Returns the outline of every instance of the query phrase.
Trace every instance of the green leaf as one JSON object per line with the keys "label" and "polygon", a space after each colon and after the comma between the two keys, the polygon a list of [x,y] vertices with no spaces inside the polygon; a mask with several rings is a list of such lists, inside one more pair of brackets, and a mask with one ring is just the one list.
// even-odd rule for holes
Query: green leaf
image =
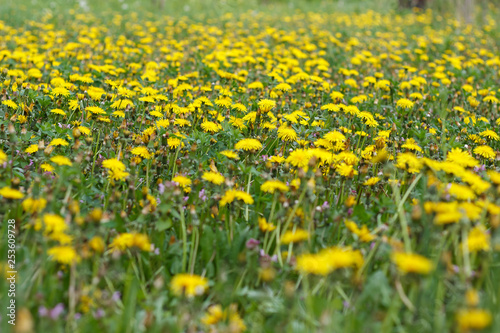
{"label": "green leaf", "polygon": [[173,224],[171,219],[170,218],[166,218],[166,219],[162,221],[158,221],[156,224],[156,229],[161,232],[172,227]]}

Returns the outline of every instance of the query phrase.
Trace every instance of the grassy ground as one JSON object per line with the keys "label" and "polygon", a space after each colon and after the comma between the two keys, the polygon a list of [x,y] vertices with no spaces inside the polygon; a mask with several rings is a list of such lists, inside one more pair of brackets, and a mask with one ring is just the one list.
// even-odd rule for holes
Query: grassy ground
{"label": "grassy ground", "polygon": [[293,0],[207,0],[203,1],[195,0],[182,1],[178,0],[155,0],[126,1],[114,0],[105,1],[89,0],[82,1],[72,0],[56,0],[52,1],[30,0],[15,1],[11,0],[4,0],[0,5],[0,18],[10,23],[21,24],[25,22],[26,17],[38,19],[48,12],[65,14],[68,8],[74,8],[82,12],[88,11],[96,15],[106,15],[110,12],[123,14],[135,12],[141,15],[167,15],[175,17],[183,16],[200,19],[220,16],[229,12],[237,15],[250,10],[262,12],[270,12],[286,14],[297,10],[321,12],[325,11],[332,12],[336,11],[343,12],[359,12],[369,10],[375,10],[381,13],[398,7],[396,1],[386,0],[376,0],[372,1],[356,0],[349,1]]}
{"label": "grassy ground", "polygon": [[[398,11],[392,1],[169,1],[159,10],[151,2],[87,1],[14,1],[0,2],[0,236],[0,332],[500,332],[500,257],[500,169],[500,100],[497,11],[493,8],[476,25],[466,25],[453,13]],[[15,299],[15,326],[10,324],[6,308]],[[15,270],[16,284],[7,282]]]}

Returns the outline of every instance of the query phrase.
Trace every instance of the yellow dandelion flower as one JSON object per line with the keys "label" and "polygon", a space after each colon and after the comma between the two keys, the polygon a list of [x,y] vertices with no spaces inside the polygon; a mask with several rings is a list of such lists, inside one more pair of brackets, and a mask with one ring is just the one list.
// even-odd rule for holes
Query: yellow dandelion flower
{"label": "yellow dandelion flower", "polygon": [[267,159],[270,161],[270,162],[280,164],[284,162],[285,160],[285,158],[281,156],[272,156]]}
{"label": "yellow dandelion flower", "polygon": [[60,166],[66,165],[67,166],[72,166],[71,160],[64,156],[58,155],[53,157],[49,160],[56,164]]}
{"label": "yellow dandelion flower", "polygon": [[293,166],[299,168],[303,168],[307,166],[310,160],[310,156],[308,152],[306,150],[302,149],[296,149],[287,157],[286,162],[290,163]]}
{"label": "yellow dandelion flower", "polygon": [[309,232],[303,229],[298,229],[294,230],[290,230],[285,232],[281,237],[281,243],[285,245],[292,243],[296,243],[310,239],[309,238]]}
{"label": "yellow dandelion flower", "polygon": [[25,150],[26,153],[31,154],[32,154],[38,151],[39,149],[37,144],[33,144],[31,145],[27,148]]}
{"label": "yellow dandelion flower", "polygon": [[296,131],[292,128],[286,127],[280,127],[277,133],[279,138],[286,142],[291,142],[296,140],[297,139],[297,135]]}
{"label": "yellow dandelion flower", "polygon": [[248,138],[241,140],[235,144],[235,149],[240,150],[250,151],[254,151],[258,150],[262,148],[262,144],[256,139]]}
{"label": "yellow dandelion flower", "polygon": [[495,132],[491,130],[486,130],[478,134],[482,137],[484,137],[498,141],[500,138],[500,136]]}
{"label": "yellow dandelion flower", "polygon": [[490,312],[486,310],[478,309],[463,309],[458,311],[456,318],[459,329],[464,332],[467,332],[471,330],[481,330],[491,325],[492,320],[492,316]]}
{"label": "yellow dandelion flower", "polygon": [[372,186],[376,184],[380,181],[380,178],[378,177],[372,177],[370,178],[363,183],[363,185],[368,186]]}
{"label": "yellow dandelion flower", "polygon": [[22,199],[24,196],[24,194],[18,190],[10,188],[11,187],[6,186],[0,189],[0,196],[4,197],[4,198],[17,200],[18,199]]}
{"label": "yellow dandelion flower", "polygon": [[349,248],[333,247],[322,250],[316,254],[302,254],[297,257],[296,266],[296,270],[306,274],[312,274],[325,276],[338,269],[347,268],[356,268],[358,269],[363,265],[364,261],[362,254],[359,250],[353,250]]}
{"label": "yellow dandelion flower", "polygon": [[276,106],[276,102],[272,100],[267,99],[263,99],[258,102],[259,109],[263,112],[268,112]]}
{"label": "yellow dandelion flower", "polygon": [[46,234],[55,233],[61,233],[68,229],[68,226],[65,221],[64,218],[56,214],[44,214],[43,218],[44,230]]}
{"label": "yellow dandelion flower", "polygon": [[332,131],[330,132],[329,132],[323,136],[324,139],[332,143],[335,143],[342,142],[346,141],[346,137],[340,132],[336,131]]}
{"label": "yellow dandelion flower", "polygon": [[92,131],[88,128],[84,126],[79,126],[77,127],[79,131],[83,134],[88,136],[91,132]]}
{"label": "yellow dandelion flower", "polygon": [[136,248],[142,251],[148,252],[151,251],[151,243],[150,243],[147,235],[137,233],[123,233],[119,235],[114,238],[110,245],[110,249],[113,251],[123,251],[127,249]]}
{"label": "yellow dandelion flower", "polygon": [[105,244],[103,239],[102,238],[98,236],[94,236],[93,238],[89,240],[88,244],[91,249],[95,252],[100,253],[104,252],[105,248]]}
{"label": "yellow dandelion flower", "polygon": [[459,148],[453,148],[447,155],[446,160],[450,162],[455,163],[461,166],[466,167],[471,167],[478,166],[479,162],[465,151],[461,151],[463,150]]}
{"label": "yellow dandelion flower", "polygon": [[150,159],[153,155],[151,154],[145,146],[140,146],[132,149],[131,152],[134,155],[139,156],[146,159]]}
{"label": "yellow dandelion flower", "polygon": [[496,157],[496,153],[495,152],[491,147],[484,145],[476,147],[473,151],[474,153],[482,157],[490,160],[495,158]]}
{"label": "yellow dandelion flower", "polygon": [[45,163],[44,163],[40,165],[41,169],[45,172],[52,172],[54,171],[54,167],[52,165]]}
{"label": "yellow dandelion flower", "polygon": [[354,169],[353,165],[345,164],[347,163],[342,163],[338,165],[337,164],[336,170],[340,175],[346,177],[351,178],[359,173],[358,172],[358,171]]}
{"label": "yellow dandelion flower", "polygon": [[60,87],[55,87],[52,91],[52,95],[55,96],[61,96],[66,97],[70,95],[70,91],[67,89],[63,87],[59,86]]}
{"label": "yellow dandelion flower", "polygon": [[36,199],[32,198],[26,198],[22,203],[23,210],[31,214],[39,213],[45,209],[47,202],[47,200],[43,198]]}
{"label": "yellow dandelion flower", "polygon": [[2,164],[8,161],[8,158],[4,151],[0,149],[0,164]]}
{"label": "yellow dandelion flower", "polygon": [[127,177],[131,174],[122,170],[109,170],[108,173],[109,178],[118,181],[123,180],[127,178]]}
{"label": "yellow dandelion flower", "polygon": [[401,273],[405,274],[409,273],[413,273],[425,275],[430,273],[433,269],[433,265],[430,260],[420,255],[412,253],[396,252],[392,254],[391,259],[396,265]]}
{"label": "yellow dandelion flower", "polygon": [[491,236],[482,225],[480,225],[473,228],[469,233],[467,239],[467,247],[470,252],[486,251],[490,251],[490,242]]}
{"label": "yellow dandelion flower", "polygon": [[237,159],[239,158],[237,153],[233,151],[226,150],[219,153],[231,159]]}
{"label": "yellow dandelion flower", "polygon": [[408,99],[404,98],[400,99],[396,102],[397,107],[407,109],[413,108],[413,107],[415,103],[412,101]]}
{"label": "yellow dandelion flower", "polygon": [[12,109],[17,109],[18,107],[18,106],[14,101],[10,100],[4,100],[3,102],[2,100],[2,105],[4,105]]}
{"label": "yellow dandelion flower", "polygon": [[66,114],[63,110],[59,109],[54,109],[50,111],[51,113],[58,114],[64,116],[66,116]]}
{"label": "yellow dandelion flower", "polygon": [[59,138],[55,138],[50,142],[49,146],[68,146],[69,144],[66,140]]}
{"label": "yellow dandelion flower", "polygon": [[289,188],[286,184],[278,180],[270,180],[265,182],[260,186],[261,191],[269,193],[273,193],[276,191],[282,192],[286,192],[290,189]]}
{"label": "yellow dandelion flower", "polygon": [[210,172],[206,172],[202,175],[202,179],[203,179],[217,185],[224,183],[225,179],[225,177],[217,172],[209,171]]}
{"label": "yellow dandelion flower", "polygon": [[276,226],[271,223],[268,223],[264,217],[259,217],[258,220],[259,227],[262,232],[268,232],[272,231],[276,229]]}
{"label": "yellow dandelion flower", "polygon": [[47,253],[51,258],[54,261],[56,261],[62,264],[70,265],[71,264],[76,263],[80,261],[80,258],[76,251],[73,247],[69,246],[57,246],[50,248],[47,252]]}
{"label": "yellow dandelion flower", "polygon": [[221,125],[211,121],[205,121],[201,124],[201,128],[205,131],[203,132],[208,132],[213,134],[218,132],[222,130],[222,126]]}
{"label": "yellow dandelion flower", "polygon": [[219,203],[220,206],[224,206],[236,200],[238,200],[242,201],[246,204],[253,204],[254,200],[251,195],[243,191],[231,189],[226,191],[224,195],[222,197]]}
{"label": "yellow dandelion flower", "polygon": [[208,288],[208,280],[205,278],[197,275],[189,274],[176,274],[172,279],[170,283],[170,287],[173,293],[179,296],[184,295],[188,297],[200,296],[205,293]]}
{"label": "yellow dandelion flower", "polygon": [[107,169],[109,169],[115,171],[124,171],[126,168],[124,164],[122,162],[115,158],[111,159],[104,160],[102,163],[102,166]]}
{"label": "yellow dandelion flower", "polygon": [[422,152],[422,148],[417,144],[413,138],[410,138],[400,147],[415,151]]}
{"label": "yellow dandelion flower", "polygon": [[101,108],[97,106],[90,106],[85,109],[85,110],[94,114],[99,115],[99,114],[106,115],[106,112]]}

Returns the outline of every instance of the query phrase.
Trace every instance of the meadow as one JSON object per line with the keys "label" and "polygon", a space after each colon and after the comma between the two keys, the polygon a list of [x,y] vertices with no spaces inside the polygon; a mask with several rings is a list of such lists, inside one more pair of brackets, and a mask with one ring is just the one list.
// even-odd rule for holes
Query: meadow
{"label": "meadow", "polygon": [[[8,1],[0,5],[0,332],[6,332],[416,332],[500,332],[500,171],[498,167],[500,143],[500,72],[498,10],[491,6],[470,25],[453,13],[439,10],[399,10],[383,1],[205,1],[142,2],[138,1]],[[8,305],[15,304],[14,319],[9,315]]]}

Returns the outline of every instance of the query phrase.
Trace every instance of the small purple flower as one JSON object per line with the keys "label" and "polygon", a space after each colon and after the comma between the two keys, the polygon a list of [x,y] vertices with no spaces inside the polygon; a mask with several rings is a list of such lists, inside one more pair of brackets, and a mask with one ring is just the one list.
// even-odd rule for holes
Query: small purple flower
{"label": "small purple flower", "polygon": [[260,243],[260,241],[253,238],[250,238],[246,243],[246,247],[251,250],[257,247]]}
{"label": "small purple flower", "polygon": [[64,306],[62,303],[58,303],[50,312],[50,315],[49,315],[51,319],[56,320],[58,319],[60,315],[64,312]]}
{"label": "small purple flower", "polygon": [[199,194],[199,198],[204,202],[209,198],[205,195],[205,189],[201,189],[203,190],[200,190]]}
{"label": "small purple flower", "polygon": [[111,300],[115,302],[119,301],[121,298],[121,293],[118,291],[117,291],[113,293]]}
{"label": "small purple flower", "polygon": [[104,311],[104,310],[99,308],[94,314],[94,318],[97,319],[104,317],[105,312]]}
{"label": "small purple flower", "polygon": [[44,306],[40,306],[38,310],[38,312],[40,317],[44,317],[48,316],[49,312],[47,308]]}
{"label": "small purple flower", "polygon": [[268,254],[265,253],[263,249],[262,248],[259,252],[260,255],[262,259],[274,262],[277,262],[277,255],[273,255],[271,258]]}
{"label": "small purple flower", "polygon": [[79,320],[80,319],[82,315],[79,313],[75,313],[74,318],[75,320]]}
{"label": "small purple flower", "polygon": [[263,155],[261,156],[263,161],[265,162],[268,158],[268,155]]}
{"label": "small purple flower", "polygon": [[170,188],[175,186],[176,183],[172,181],[165,181],[164,184],[165,186]]}
{"label": "small purple flower", "polygon": [[482,172],[480,171],[485,171],[486,169],[485,165],[480,165],[482,166],[478,166],[474,167],[474,171],[477,173]]}
{"label": "small purple flower", "polygon": [[156,248],[154,244],[151,244],[150,248],[152,252],[156,255],[160,254],[159,253],[159,248]]}
{"label": "small purple flower", "polygon": [[347,212],[348,216],[352,215],[353,211],[352,207],[351,209],[350,207]]}
{"label": "small purple flower", "polygon": [[158,186],[160,195],[162,195],[164,193],[165,189],[165,185],[162,183],[161,182]]}

